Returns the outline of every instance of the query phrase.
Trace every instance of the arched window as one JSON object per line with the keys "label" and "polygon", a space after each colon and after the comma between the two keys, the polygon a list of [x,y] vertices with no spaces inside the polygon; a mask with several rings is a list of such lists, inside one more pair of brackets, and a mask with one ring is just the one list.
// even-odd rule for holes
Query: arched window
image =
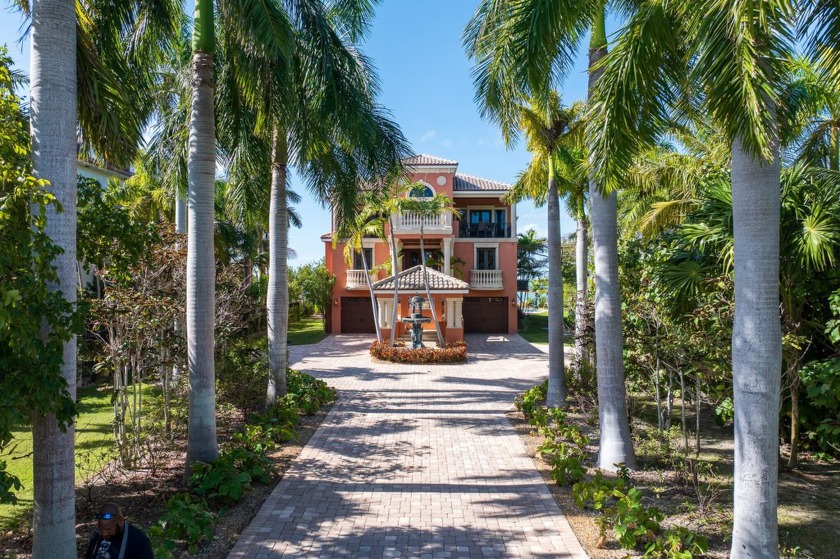
{"label": "arched window", "polygon": [[435,193],[430,186],[421,183],[420,185],[416,186],[409,191],[409,196],[416,198],[430,198],[434,197]]}

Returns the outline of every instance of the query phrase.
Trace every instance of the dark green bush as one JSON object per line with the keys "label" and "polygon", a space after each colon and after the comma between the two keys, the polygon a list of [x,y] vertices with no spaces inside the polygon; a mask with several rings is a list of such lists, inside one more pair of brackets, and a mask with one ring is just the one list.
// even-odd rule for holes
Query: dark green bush
{"label": "dark green bush", "polygon": [[155,555],[158,559],[167,559],[174,556],[176,540],[185,542],[189,553],[195,555],[202,540],[213,538],[213,525],[215,521],[215,515],[209,511],[206,503],[201,499],[197,499],[186,493],[179,493],[169,499],[166,505],[166,511],[158,523],[150,528],[149,535],[152,542]]}
{"label": "dark green bush", "polygon": [[198,463],[193,466],[193,470],[190,480],[190,486],[195,493],[228,504],[237,502],[251,486],[252,477],[250,472],[239,470],[233,460],[228,456],[222,455],[219,460],[209,463]]}

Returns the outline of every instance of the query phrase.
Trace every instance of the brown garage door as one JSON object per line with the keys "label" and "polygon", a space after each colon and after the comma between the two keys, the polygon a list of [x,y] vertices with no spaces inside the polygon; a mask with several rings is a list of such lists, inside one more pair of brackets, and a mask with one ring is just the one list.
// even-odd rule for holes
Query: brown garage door
{"label": "brown garage door", "polygon": [[505,297],[465,297],[463,303],[463,320],[465,333],[508,333],[508,326],[509,299]]}
{"label": "brown garage door", "polygon": [[370,298],[358,297],[343,297],[341,300],[341,333],[374,333],[375,329],[374,318],[372,312]]}

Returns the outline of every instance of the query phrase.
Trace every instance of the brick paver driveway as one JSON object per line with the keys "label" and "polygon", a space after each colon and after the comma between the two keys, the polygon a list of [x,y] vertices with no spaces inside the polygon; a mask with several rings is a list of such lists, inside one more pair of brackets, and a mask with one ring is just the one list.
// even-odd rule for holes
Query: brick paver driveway
{"label": "brick paver driveway", "polygon": [[230,553],[230,558],[299,557],[446,557],[459,558],[542,557],[586,557],[504,413],[512,407],[512,399],[547,373],[547,356],[517,336],[468,336],[469,363],[460,365],[405,365],[372,363],[368,354],[369,336],[332,336],[317,345],[291,347],[293,366],[327,381],[338,389],[340,398]]}

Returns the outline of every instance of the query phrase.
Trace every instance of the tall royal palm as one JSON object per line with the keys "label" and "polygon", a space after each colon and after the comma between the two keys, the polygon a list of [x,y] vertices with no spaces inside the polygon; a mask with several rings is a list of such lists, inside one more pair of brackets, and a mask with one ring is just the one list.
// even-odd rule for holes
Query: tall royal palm
{"label": "tall royal palm", "polygon": [[[135,2],[126,2],[117,9],[107,9],[96,2],[81,4],[51,0],[37,0],[30,5],[24,1],[15,1],[16,5],[31,17],[30,128],[34,175],[50,181],[52,192],[63,209],[57,213],[50,205],[45,231],[62,251],[55,261],[59,282],[51,288],[61,292],[67,301],[76,302],[76,172],[77,140],[81,140],[82,148],[113,164],[126,165],[135,152],[144,120],[148,113],[149,87],[153,80],[148,70],[171,37],[172,23],[179,19],[179,9],[165,0],[140,5]],[[53,414],[34,413],[32,418],[34,495],[33,558],[75,557],[74,426],[62,430]],[[65,345],[60,372],[71,396],[75,398],[76,376],[76,343],[74,338]],[[116,49],[115,45],[127,43],[127,36],[134,38],[128,47]]]}
{"label": "tall royal palm", "polygon": [[[266,399],[269,404],[286,393],[288,306],[288,276],[287,272],[288,228],[287,186],[289,166],[294,165],[317,197],[334,208],[337,228],[356,215],[360,185],[386,173],[396,166],[406,150],[405,141],[398,129],[375,103],[376,82],[370,68],[358,54],[350,41],[360,38],[371,13],[371,3],[364,1],[347,2],[341,11],[331,11],[322,0],[298,0],[271,3],[275,22],[285,22],[290,48],[266,49],[277,32],[276,28],[254,29],[251,36],[243,37],[237,30],[236,12],[223,10],[227,41],[223,83],[229,85],[223,99],[241,101],[241,106],[255,115],[255,134],[262,137],[270,148],[270,165],[262,171],[271,174],[269,210],[269,278],[267,302],[268,330],[269,380]],[[236,150],[233,166],[254,155],[247,150]],[[247,118],[230,126],[237,133]]]}
{"label": "tall royal palm", "polygon": [[530,165],[519,177],[512,191],[514,197],[527,197],[547,203],[547,215],[548,231],[546,247],[549,273],[548,294],[549,321],[548,326],[549,348],[549,379],[546,405],[550,407],[563,407],[566,402],[566,386],[565,375],[562,264],[562,238],[560,226],[560,191],[566,194],[564,177],[560,177],[556,171],[561,164],[561,159],[568,153],[563,149],[573,142],[572,138],[579,133],[580,126],[577,116],[580,111],[580,105],[569,108],[562,106],[559,95],[552,91],[545,99],[533,98],[519,107],[519,128],[526,137],[528,149],[533,155]]}
{"label": "tall royal palm", "polygon": [[[63,208],[61,214],[49,209],[45,232],[63,251],[55,261],[60,284],[54,287],[69,301],[76,302],[76,195],[76,124],[77,96],[76,63],[76,16],[74,3],[51,0],[38,0],[32,6],[30,91],[30,126],[32,145],[33,170],[36,176],[50,180],[52,192]],[[34,446],[33,450],[34,520],[33,558],[60,557],[75,558],[74,430],[72,425],[62,432],[54,416],[35,413],[32,423]],[[73,339],[65,345],[61,375],[66,382],[71,396],[75,399],[76,385],[76,345]]]}
{"label": "tall royal palm", "polygon": [[785,60],[790,60],[795,29],[800,29],[806,50],[834,76],[838,76],[840,58],[833,46],[840,37],[840,15],[835,6],[819,1],[801,3],[764,1],[725,3],[710,0],[691,4],[686,11],[662,2],[642,2],[621,33],[621,38],[605,64],[605,72],[597,90],[599,99],[591,105],[593,169],[607,181],[620,175],[639,148],[652,143],[668,125],[669,108],[684,109],[691,105],[680,98],[682,92],[702,91],[702,108],[731,142],[735,270],[735,320],[732,339],[733,388],[735,397],[735,511],[731,557],[777,557],[778,415],[782,353],[779,305],[780,170],[778,118]]}
{"label": "tall royal palm", "polygon": [[213,0],[197,0],[195,6],[191,66],[191,109],[189,118],[188,187],[187,221],[188,225],[186,287],[187,366],[189,374],[189,418],[186,463],[188,473],[193,462],[212,462],[218,458],[218,446],[216,430],[214,341],[215,297],[215,261],[213,247],[215,173],[216,166],[214,110],[215,82],[214,59],[216,42]]}
{"label": "tall royal palm", "polygon": [[[485,114],[499,123],[504,133],[510,133],[515,125],[518,99],[531,97],[546,98],[557,81],[569,74],[578,46],[590,30],[589,69],[590,97],[600,72],[598,63],[607,53],[605,25],[605,3],[601,0],[570,3],[541,0],[510,2],[503,0],[483,0],[464,32],[469,55],[476,60],[475,79],[477,99]],[[590,180],[591,217],[596,281],[595,314],[596,354],[600,426],[599,467],[614,469],[619,462],[634,469],[636,463],[627,415],[622,351],[623,345],[617,263],[617,223],[616,194],[606,183]],[[635,4],[631,2],[616,2],[617,7],[628,13],[633,11]]]}
{"label": "tall royal palm", "polygon": [[[532,149],[535,155],[524,172],[520,174],[511,192],[511,199],[532,198],[539,207],[545,203],[548,192],[548,175],[552,171],[558,194],[565,202],[567,212],[575,217],[577,223],[575,242],[576,294],[575,301],[575,358],[578,375],[585,375],[590,366],[589,351],[587,347],[589,311],[587,297],[588,253],[588,219],[586,211],[589,183],[586,168],[586,157],[585,144],[581,128],[583,104],[577,103],[565,111],[570,119],[568,131],[558,141],[552,159],[539,155],[542,150]],[[520,243],[524,240],[520,234]]]}

